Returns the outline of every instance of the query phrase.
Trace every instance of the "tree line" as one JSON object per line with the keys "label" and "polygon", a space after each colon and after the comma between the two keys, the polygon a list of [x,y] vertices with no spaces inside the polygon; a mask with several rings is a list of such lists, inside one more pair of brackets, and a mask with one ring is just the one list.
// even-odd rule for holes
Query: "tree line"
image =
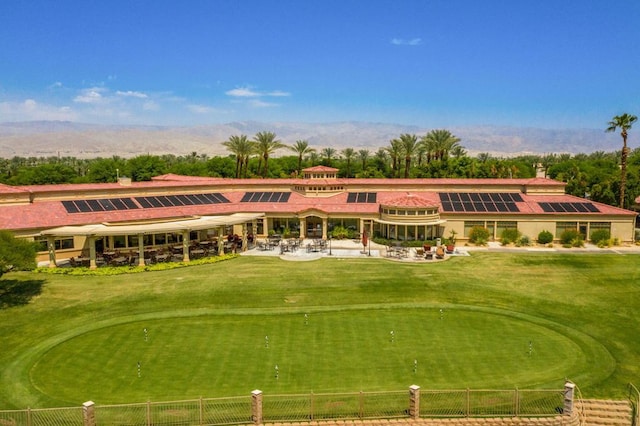
{"label": "tree line", "polygon": [[223,156],[210,156],[193,152],[188,155],[141,155],[126,159],[118,156],[107,158],[81,159],[73,157],[16,157],[0,160],[0,183],[12,185],[115,182],[120,177],[128,176],[134,181],[148,181],[154,176],[170,173],[193,176],[236,178],[287,178],[300,176],[301,170],[307,167],[323,165],[337,168],[339,178],[533,178],[540,172],[547,177],[567,183],[567,193],[609,204],[630,207],[640,192],[640,149],[630,150],[627,146],[627,135],[637,117],[625,113],[608,123],[607,131],[620,130],[623,141],[623,149],[617,152],[600,151],[589,154],[564,154],[524,155],[506,158],[484,153],[471,157],[461,144],[461,140],[446,129],[433,130],[424,135],[402,134],[376,150],[345,148],[340,150],[330,147],[315,149],[305,140],[298,140],[289,146],[279,140],[274,132],[260,131],[251,138],[246,135],[232,135],[222,144],[230,154]]}

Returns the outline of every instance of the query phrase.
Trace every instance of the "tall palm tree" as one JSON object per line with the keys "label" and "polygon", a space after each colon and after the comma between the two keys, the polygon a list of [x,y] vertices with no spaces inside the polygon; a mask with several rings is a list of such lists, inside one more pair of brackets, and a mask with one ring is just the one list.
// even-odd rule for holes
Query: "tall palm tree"
{"label": "tall palm tree", "polygon": [[354,149],[349,147],[342,150],[341,153],[345,160],[346,164],[346,178],[351,177],[351,163],[355,155],[355,153]]}
{"label": "tall palm tree", "polygon": [[400,140],[405,161],[405,166],[404,179],[409,178],[409,173],[411,169],[411,161],[417,150],[419,145],[417,136],[414,134],[400,134]]}
{"label": "tall palm tree", "polygon": [[362,171],[366,170],[366,165],[369,158],[370,154],[369,150],[366,149],[362,149],[358,151],[357,156],[360,161],[361,161],[362,167]]}
{"label": "tall palm tree", "polygon": [[331,147],[327,147],[321,150],[321,157],[324,157],[326,161],[326,165],[330,167],[332,166],[332,160],[335,156],[337,151],[333,148]]}
{"label": "tall palm tree", "polygon": [[618,127],[621,131],[621,135],[623,140],[623,146],[621,156],[621,166],[620,189],[620,199],[619,206],[624,209],[626,180],[626,165],[629,148],[627,146],[627,141],[628,131],[637,120],[637,116],[625,113],[625,114],[614,116],[612,120],[608,124],[607,132],[614,132]]}
{"label": "tall palm tree", "polygon": [[392,139],[389,146],[385,148],[391,159],[392,177],[399,177],[400,167],[399,160],[401,156],[403,151],[402,142],[400,139]]}
{"label": "tall palm tree", "polygon": [[277,150],[288,146],[276,139],[275,133],[266,131],[262,131],[257,133],[254,138],[256,151],[264,163],[262,176],[266,178],[268,175],[268,162],[270,155],[274,153]]}
{"label": "tall palm tree", "polygon": [[236,160],[236,164],[235,177],[240,178],[242,173],[242,169],[250,154],[252,150],[251,143],[248,139],[246,135],[231,135],[228,140],[221,144],[227,148],[228,152],[229,151],[235,156]]}
{"label": "tall palm tree", "polygon": [[450,131],[443,129],[439,129],[437,130],[432,130],[426,135],[422,137],[421,142],[426,145],[428,156],[430,152],[435,160],[443,160],[447,158],[449,153],[457,146],[459,145],[460,139],[454,136]]}
{"label": "tall palm tree", "polygon": [[308,141],[304,140],[296,140],[293,146],[290,146],[287,148],[294,152],[298,155],[298,161],[297,170],[300,175],[301,172],[302,162],[304,157],[310,154],[316,150],[310,147]]}

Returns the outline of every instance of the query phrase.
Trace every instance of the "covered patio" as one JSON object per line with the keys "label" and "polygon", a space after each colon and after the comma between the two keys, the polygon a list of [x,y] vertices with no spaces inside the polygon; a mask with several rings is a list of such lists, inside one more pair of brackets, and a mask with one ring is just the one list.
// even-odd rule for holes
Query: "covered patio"
{"label": "covered patio", "polygon": [[[145,250],[150,249],[144,245],[144,235],[168,232],[174,232],[182,235],[181,249],[182,261],[189,262],[192,257],[204,254],[204,248],[198,247],[194,250],[190,250],[192,242],[189,237],[191,231],[197,231],[213,229],[217,230],[217,241],[215,241],[218,254],[223,254],[225,246],[225,238],[224,231],[227,226],[242,225],[242,235],[237,243],[243,250],[247,249],[249,236],[247,230],[247,223],[254,223],[253,230],[257,220],[264,217],[264,213],[235,213],[230,215],[218,216],[197,216],[182,218],[153,221],[121,222],[92,224],[73,226],[63,226],[42,231],[40,235],[47,238],[49,258],[49,267],[57,267],[56,254],[54,243],[56,238],[82,236],[86,237],[88,244],[88,252],[87,266],[93,269],[97,267],[96,238],[108,236],[126,236],[133,235],[137,236],[138,243],[137,252],[138,266],[145,266]],[[194,244],[206,243],[210,246],[214,241],[193,241]],[[168,249],[180,251],[180,247],[168,247]],[[120,258],[120,262],[124,264],[124,260]]]}

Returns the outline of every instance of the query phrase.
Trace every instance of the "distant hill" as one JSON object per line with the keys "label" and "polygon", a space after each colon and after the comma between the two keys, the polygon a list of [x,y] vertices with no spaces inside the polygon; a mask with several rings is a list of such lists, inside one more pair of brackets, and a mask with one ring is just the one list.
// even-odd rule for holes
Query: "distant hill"
{"label": "distant hill", "polygon": [[[142,154],[164,154],[187,155],[193,152],[210,155],[223,155],[229,152],[220,144],[232,135],[245,134],[251,138],[259,131],[273,131],[283,143],[292,144],[297,140],[305,139],[315,148],[333,147],[339,150],[348,147],[356,149],[369,149],[373,154],[378,148],[388,146],[390,140],[404,133],[425,134],[432,129],[397,124],[354,122],[320,123],[290,123],[234,122],[216,125],[186,127],[164,126],[115,126],[55,121],[0,123],[0,157],[9,158],[15,156],[72,156],[80,158],[109,157],[113,156],[130,157]],[[461,144],[472,156],[485,151],[497,156],[510,156],[523,154],[566,153],[588,153],[596,151],[615,151],[621,148],[620,134],[606,133],[601,129],[548,129],[490,126],[470,126],[466,127],[447,127],[451,132],[461,139]],[[629,137],[629,144],[632,149],[639,138],[631,131]]]}

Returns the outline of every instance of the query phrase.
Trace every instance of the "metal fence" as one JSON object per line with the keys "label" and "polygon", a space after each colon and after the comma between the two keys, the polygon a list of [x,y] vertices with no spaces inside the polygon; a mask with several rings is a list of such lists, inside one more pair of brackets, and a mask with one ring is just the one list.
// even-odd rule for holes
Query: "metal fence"
{"label": "metal fence", "polygon": [[[149,425],[160,426],[252,424],[256,422],[254,400],[252,396],[224,398],[114,405],[94,405],[95,423],[86,423],[84,407],[0,411],[0,425],[51,426],[82,426],[86,424],[107,425]],[[262,395],[262,423],[319,421],[340,419],[348,420],[408,418],[410,414],[410,397],[407,391],[337,393],[292,395]],[[561,415],[563,407],[563,390],[462,390],[420,390],[419,415],[423,418],[488,417],[549,417]]]}

